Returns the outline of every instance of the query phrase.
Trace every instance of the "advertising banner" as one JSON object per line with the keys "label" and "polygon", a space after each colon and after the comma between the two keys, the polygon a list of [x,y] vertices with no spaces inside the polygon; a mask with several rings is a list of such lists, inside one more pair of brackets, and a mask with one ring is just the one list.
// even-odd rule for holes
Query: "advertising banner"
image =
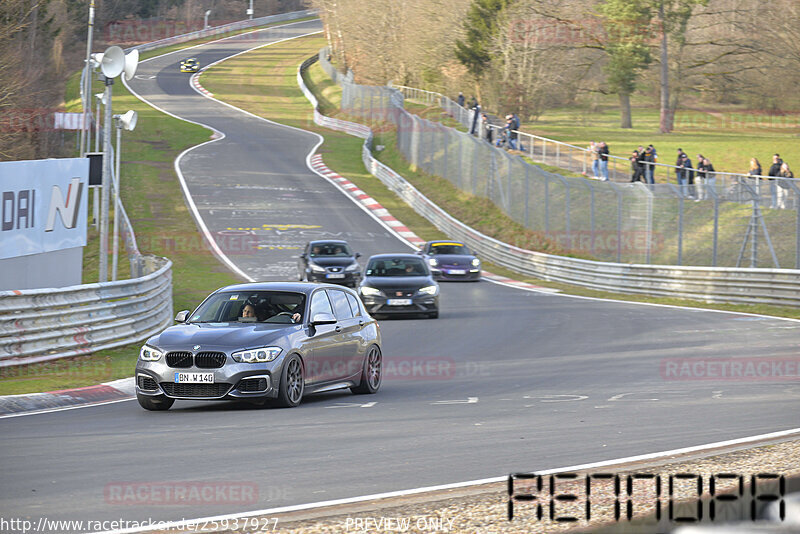
{"label": "advertising banner", "polygon": [[84,246],[87,238],[87,218],[89,162],[87,158],[69,158],[26,161],[0,162],[0,260]]}

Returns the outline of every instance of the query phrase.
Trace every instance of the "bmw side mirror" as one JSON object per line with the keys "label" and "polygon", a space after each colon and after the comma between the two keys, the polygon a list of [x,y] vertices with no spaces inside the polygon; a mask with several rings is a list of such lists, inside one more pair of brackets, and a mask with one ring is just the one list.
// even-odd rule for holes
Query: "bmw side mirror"
{"label": "bmw side mirror", "polygon": [[357,259],[361,257],[361,254],[357,252],[356,254],[355,252],[355,258]]}
{"label": "bmw side mirror", "polygon": [[175,317],[175,321],[181,323],[185,322],[187,319],[189,315],[190,311],[188,310],[183,310],[179,312],[178,312],[176,316]]}
{"label": "bmw side mirror", "polygon": [[303,252],[300,256],[301,259],[306,259],[306,254],[304,253]]}
{"label": "bmw side mirror", "polygon": [[334,324],[337,322],[336,318],[332,314],[326,313],[319,313],[314,315],[311,322],[311,325],[318,326],[316,325]]}

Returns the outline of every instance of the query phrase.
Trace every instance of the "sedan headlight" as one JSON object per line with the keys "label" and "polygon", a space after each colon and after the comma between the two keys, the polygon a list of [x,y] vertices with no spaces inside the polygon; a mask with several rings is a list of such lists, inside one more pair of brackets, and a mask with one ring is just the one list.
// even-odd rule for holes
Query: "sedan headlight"
{"label": "sedan headlight", "polygon": [[362,295],[367,296],[378,296],[382,294],[382,292],[378,289],[367,286],[362,286],[360,289]]}
{"label": "sedan headlight", "polygon": [[162,356],[164,352],[145,345],[140,350],[140,359],[144,361],[155,361],[159,360]]}
{"label": "sedan headlight", "polygon": [[353,263],[345,268],[345,271],[352,272],[360,269],[360,267],[358,263]]}
{"label": "sedan headlight", "polygon": [[313,263],[309,264],[310,269],[314,272],[318,272],[322,273],[327,272],[325,268],[320,266]]}
{"label": "sedan headlight", "polygon": [[433,267],[436,267],[438,264],[438,260],[435,258],[429,258],[428,261],[429,265]]}
{"label": "sedan headlight", "polygon": [[438,287],[436,286],[430,285],[432,286],[426,286],[419,289],[419,293],[424,294],[432,295],[436,295],[438,291]]}
{"label": "sedan headlight", "polygon": [[473,258],[472,263],[473,266],[475,267],[479,267],[480,265],[480,260],[477,258]]}
{"label": "sedan headlight", "polygon": [[236,352],[231,355],[234,361],[241,363],[259,363],[270,362],[276,359],[283,350],[279,347],[269,346],[271,347],[265,347]]}

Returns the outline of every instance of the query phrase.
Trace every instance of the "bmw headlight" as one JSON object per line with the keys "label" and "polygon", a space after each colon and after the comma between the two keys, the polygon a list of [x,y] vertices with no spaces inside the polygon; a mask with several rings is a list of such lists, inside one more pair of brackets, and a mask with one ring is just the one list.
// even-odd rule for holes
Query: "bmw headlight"
{"label": "bmw headlight", "polygon": [[435,258],[429,258],[428,261],[429,265],[433,267],[436,267],[438,264],[438,260]]}
{"label": "bmw headlight", "polygon": [[433,285],[429,286],[427,286],[423,287],[418,290],[420,294],[436,295],[438,291],[438,287]]}
{"label": "bmw headlight", "polygon": [[367,286],[362,286],[360,289],[362,295],[367,296],[377,296],[381,295],[381,291],[375,288],[374,288]]}
{"label": "bmw headlight", "polygon": [[322,273],[326,272],[325,268],[310,262],[309,266],[312,271]]}
{"label": "bmw headlight", "polygon": [[270,362],[276,359],[283,350],[279,347],[269,346],[271,347],[265,347],[236,352],[231,355],[234,361],[241,363],[259,363]]}
{"label": "bmw headlight", "polygon": [[144,361],[155,361],[159,360],[162,356],[164,352],[145,345],[140,350],[140,359]]}
{"label": "bmw headlight", "polygon": [[480,260],[477,258],[473,258],[472,263],[473,266],[475,267],[479,267],[480,265]]}
{"label": "bmw headlight", "polygon": [[356,262],[353,263],[345,268],[345,272],[346,271],[350,272],[359,270],[360,268],[359,264]]}

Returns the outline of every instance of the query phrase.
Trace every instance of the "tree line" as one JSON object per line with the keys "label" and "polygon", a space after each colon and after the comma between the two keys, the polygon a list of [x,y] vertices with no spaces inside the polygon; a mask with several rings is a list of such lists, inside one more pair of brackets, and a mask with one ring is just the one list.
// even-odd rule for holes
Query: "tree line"
{"label": "tree line", "polygon": [[615,95],[619,103],[621,128],[632,128],[631,96],[644,97],[661,109],[660,131],[672,131],[676,112],[688,102],[745,106],[755,111],[780,112],[798,109],[800,97],[793,89],[800,80],[800,2],[794,0],[554,0],[370,0],[312,0],[325,22],[325,35],[339,65],[353,69],[360,82],[382,84],[391,81],[456,95],[460,90],[473,92],[485,108],[514,112],[533,120],[549,108],[570,105],[584,97]]}
{"label": "tree line", "polygon": [[[53,130],[52,111],[63,109],[65,84],[70,75],[84,67],[90,0],[0,0],[0,158],[4,160],[34,159],[73,155],[74,145],[64,146],[62,133]],[[246,19],[249,0],[95,0],[94,52],[99,52],[113,44],[128,46],[166,36],[202,28],[205,12],[210,9],[209,25]],[[254,0],[255,15],[261,16],[307,8],[305,0]]]}

